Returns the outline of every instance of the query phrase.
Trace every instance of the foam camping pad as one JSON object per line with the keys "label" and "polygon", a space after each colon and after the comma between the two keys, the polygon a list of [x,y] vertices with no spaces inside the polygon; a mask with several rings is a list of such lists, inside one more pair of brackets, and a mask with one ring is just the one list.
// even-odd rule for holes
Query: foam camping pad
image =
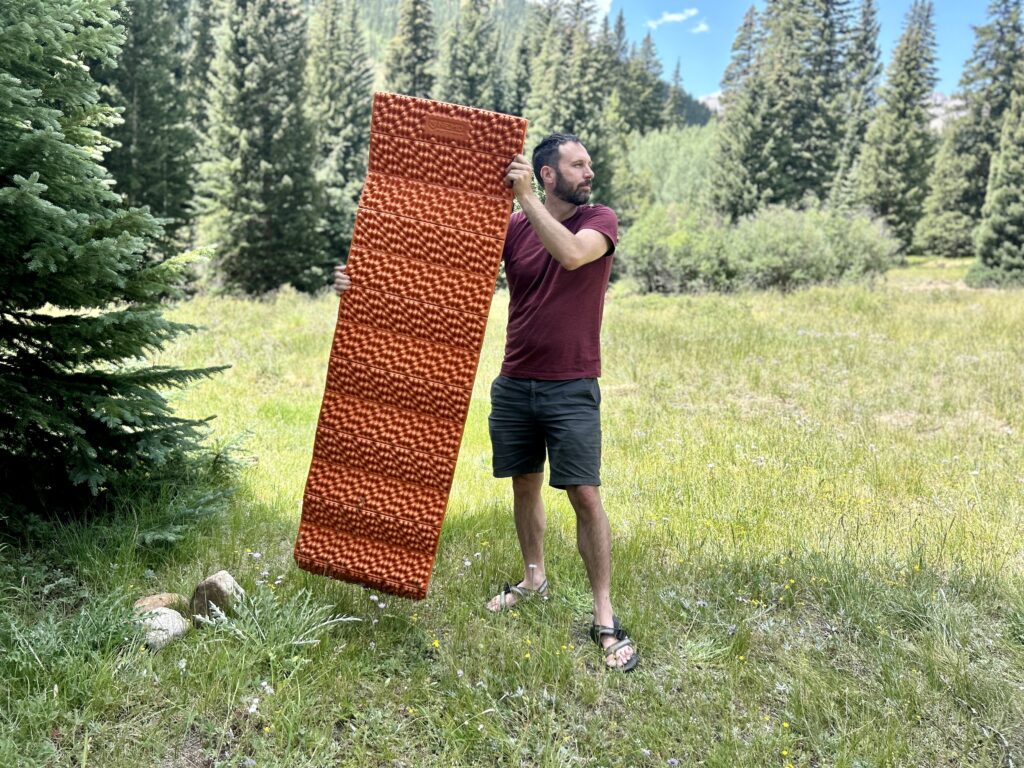
{"label": "foam camping pad", "polygon": [[353,285],[341,299],[294,554],[297,564],[306,570],[418,600],[426,595],[455,468],[511,208],[512,192],[503,185],[504,172],[513,156],[523,151],[527,123],[523,118],[394,94],[376,93],[373,104],[369,166],[357,213],[347,267]]}

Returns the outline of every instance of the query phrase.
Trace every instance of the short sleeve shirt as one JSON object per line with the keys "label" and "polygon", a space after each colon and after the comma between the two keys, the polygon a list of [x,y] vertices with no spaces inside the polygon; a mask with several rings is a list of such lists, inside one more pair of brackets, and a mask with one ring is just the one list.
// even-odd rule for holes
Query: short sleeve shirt
{"label": "short sleeve shirt", "polygon": [[513,213],[509,224],[503,254],[510,296],[505,355],[501,373],[508,377],[553,380],[599,377],[601,372],[600,335],[605,295],[610,277],[612,255],[617,242],[617,216],[607,205],[580,205],[574,214],[561,223],[574,234],[583,229],[592,229],[605,235],[611,245],[605,255],[575,270],[566,270],[549,254],[523,212]]}

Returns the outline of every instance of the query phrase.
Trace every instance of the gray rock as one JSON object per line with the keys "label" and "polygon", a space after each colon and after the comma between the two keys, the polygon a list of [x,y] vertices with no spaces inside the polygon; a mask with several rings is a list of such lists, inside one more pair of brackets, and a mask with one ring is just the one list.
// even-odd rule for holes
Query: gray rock
{"label": "gray rock", "polygon": [[177,593],[164,592],[141,598],[134,603],[133,608],[134,612],[138,614],[142,614],[153,611],[157,608],[170,608],[182,614],[187,614],[189,606],[188,601],[184,596]]}
{"label": "gray rock", "polygon": [[190,628],[189,622],[179,613],[171,608],[163,607],[158,607],[145,613],[141,618],[142,623],[146,630],[146,643],[148,648],[153,651],[158,651],[173,640],[186,634]]}
{"label": "gray rock", "polygon": [[244,597],[245,592],[227,570],[221,570],[201,582],[196,588],[190,603],[190,612],[193,617],[200,616],[207,618],[211,617],[211,604],[215,605],[225,614],[230,613],[236,601]]}

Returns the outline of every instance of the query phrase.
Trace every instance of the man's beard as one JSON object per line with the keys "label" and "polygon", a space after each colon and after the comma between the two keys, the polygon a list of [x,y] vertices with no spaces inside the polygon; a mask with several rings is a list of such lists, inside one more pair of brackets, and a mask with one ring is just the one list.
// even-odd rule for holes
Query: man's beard
{"label": "man's beard", "polygon": [[591,192],[589,184],[572,187],[565,179],[560,172],[556,168],[556,184],[552,194],[564,201],[576,205],[584,205],[589,199]]}

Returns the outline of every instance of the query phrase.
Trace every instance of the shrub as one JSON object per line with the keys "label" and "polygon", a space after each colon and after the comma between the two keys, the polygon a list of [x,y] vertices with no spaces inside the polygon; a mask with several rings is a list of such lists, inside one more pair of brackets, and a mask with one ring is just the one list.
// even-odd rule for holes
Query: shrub
{"label": "shrub", "polygon": [[620,250],[627,269],[645,292],[677,293],[713,290],[726,291],[748,288],[789,290],[808,285],[869,278],[888,269],[899,245],[878,223],[862,215],[819,209],[801,211],[770,207],[729,227],[719,220],[683,211],[677,206],[652,206],[623,237]]}

